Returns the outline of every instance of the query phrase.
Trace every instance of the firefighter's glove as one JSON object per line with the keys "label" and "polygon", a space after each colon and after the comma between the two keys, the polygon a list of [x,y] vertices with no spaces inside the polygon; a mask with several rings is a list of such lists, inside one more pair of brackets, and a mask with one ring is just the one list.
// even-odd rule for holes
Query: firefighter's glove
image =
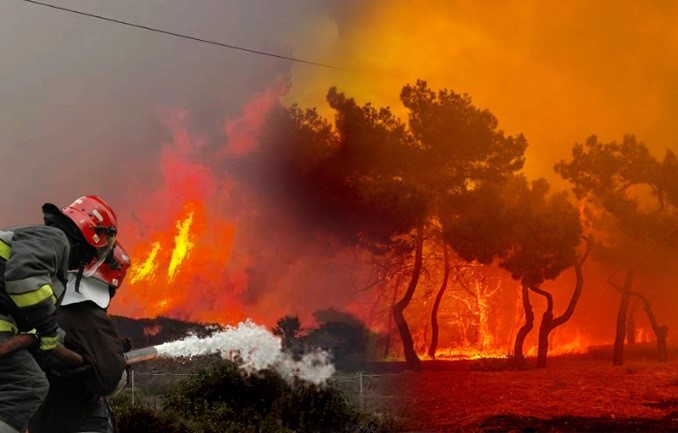
{"label": "firefighter's glove", "polygon": [[50,369],[50,365],[54,357],[52,355],[51,351],[47,351],[41,350],[38,346],[34,346],[29,349],[30,352],[41,369],[47,373]]}
{"label": "firefighter's glove", "polygon": [[130,338],[128,337],[120,337],[123,349],[123,352],[129,352],[132,348],[132,343]]}
{"label": "firefighter's glove", "polygon": [[52,350],[56,347],[59,340],[57,335],[46,336],[42,335],[39,338],[40,345],[39,346],[41,351],[47,352]]}
{"label": "firefighter's glove", "polygon": [[64,363],[56,357],[52,357],[49,366],[49,373],[54,376],[58,377],[67,378],[82,378],[89,375],[93,372],[93,368],[90,364],[86,363],[80,366],[74,367],[69,366]]}

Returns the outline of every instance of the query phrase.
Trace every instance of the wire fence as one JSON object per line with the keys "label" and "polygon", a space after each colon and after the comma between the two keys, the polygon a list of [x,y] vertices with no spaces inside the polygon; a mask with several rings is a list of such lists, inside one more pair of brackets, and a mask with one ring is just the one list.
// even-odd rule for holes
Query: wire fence
{"label": "wire fence", "polygon": [[[335,386],[343,392],[347,398],[352,400],[363,410],[378,410],[391,400],[397,397],[397,388],[392,386],[390,379],[408,373],[369,373],[362,371],[352,373],[334,374],[327,383]],[[181,381],[196,375],[196,373],[155,372],[139,371],[132,369],[130,373],[128,386],[123,391],[130,399],[133,405],[141,401],[158,409],[162,406],[163,395],[168,392]]]}

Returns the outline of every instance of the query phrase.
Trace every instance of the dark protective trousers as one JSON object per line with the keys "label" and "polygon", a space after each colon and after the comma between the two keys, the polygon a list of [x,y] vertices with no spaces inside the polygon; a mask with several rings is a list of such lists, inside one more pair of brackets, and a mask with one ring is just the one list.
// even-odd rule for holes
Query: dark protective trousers
{"label": "dark protective trousers", "polygon": [[[10,427],[22,433],[26,428],[31,418],[46,397],[49,388],[49,384],[44,373],[28,350],[21,349],[0,359],[0,429],[3,433]],[[5,332],[0,332],[0,343],[12,337],[13,333]]]}

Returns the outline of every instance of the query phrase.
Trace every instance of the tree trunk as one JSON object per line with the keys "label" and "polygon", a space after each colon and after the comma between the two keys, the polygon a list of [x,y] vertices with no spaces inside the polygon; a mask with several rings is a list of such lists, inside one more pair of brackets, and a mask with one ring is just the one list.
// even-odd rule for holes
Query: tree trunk
{"label": "tree trunk", "polygon": [[616,328],[616,333],[613,351],[613,365],[623,365],[623,354],[626,329],[626,322],[630,299],[630,294],[629,294],[634,272],[631,270],[627,271],[623,287],[614,286],[621,291],[622,296],[618,312]]}
{"label": "tree trunk", "polygon": [[655,332],[657,338],[658,360],[661,362],[668,362],[667,338],[668,330],[668,326],[664,325],[657,329]]}
{"label": "tree trunk", "polygon": [[[546,368],[549,342],[548,340],[550,333],[556,328],[569,321],[573,314],[583,289],[583,277],[582,266],[588,256],[590,249],[590,245],[587,240],[586,250],[581,259],[574,263],[574,267],[576,279],[575,286],[569,303],[567,308],[563,314],[555,318],[553,316],[553,300],[551,294],[543,290],[539,289],[538,293],[543,294],[547,300],[547,308],[544,313],[540,327],[537,363],[537,368]],[[534,291],[538,288],[531,287]]]}
{"label": "tree trunk", "polygon": [[529,299],[528,287],[524,284],[522,286],[522,298],[525,315],[525,323],[519,330],[516,336],[514,347],[514,357],[515,363],[518,368],[525,368],[525,360],[523,350],[524,341],[526,337],[533,328],[534,320],[534,316]]}
{"label": "tree trunk", "polygon": [[616,329],[616,333],[613,350],[613,365],[623,365],[623,349],[626,327],[626,321],[630,297],[629,292],[623,292],[618,312]]}
{"label": "tree trunk", "polygon": [[636,342],[636,338],[635,313],[637,302],[630,301],[629,308],[627,316],[626,329],[626,341],[629,346],[634,346]]}
{"label": "tree trunk", "polygon": [[652,311],[649,300],[643,295],[641,293],[628,291],[629,295],[637,297],[643,303],[644,309],[657,339],[658,359],[661,362],[667,362],[668,358],[667,347],[667,341],[668,327],[665,325],[660,326],[657,321]]}
{"label": "tree trunk", "polygon": [[547,301],[547,308],[543,314],[539,330],[538,341],[537,368],[542,368],[546,367],[546,364],[548,352],[548,339],[550,331],[554,328],[553,323],[553,300],[552,295],[548,292],[543,290],[536,286],[530,286],[531,290],[545,297]]}
{"label": "tree trunk", "polygon": [[421,370],[421,362],[414,348],[413,340],[406,321],[403,314],[404,310],[408,305],[412,298],[416,288],[421,271],[422,266],[423,246],[423,225],[416,228],[415,255],[415,261],[411,280],[405,293],[402,299],[393,306],[392,311],[394,320],[399,330],[403,347],[405,357],[408,368],[417,371]]}
{"label": "tree trunk", "polygon": [[438,343],[439,329],[437,318],[439,308],[442,298],[447,286],[450,272],[449,254],[445,242],[442,246],[444,255],[444,274],[440,289],[436,296],[432,309],[431,316],[431,328],[432,332],[431,337],[431,341],[428,352],[429,357],[435,359],[436,352]]}
{"label": "tree trunk", "polygon": [[[383,356],[385,358],[387,357],[390,351],[392,338],[392,326],[393,318],[392,314],[389,314],[388,317],[387,329],[387,333]],[[396,300],[398,285],[396,284],[393,289],[393,295],[391,305],[391,309],[394,307]]]}

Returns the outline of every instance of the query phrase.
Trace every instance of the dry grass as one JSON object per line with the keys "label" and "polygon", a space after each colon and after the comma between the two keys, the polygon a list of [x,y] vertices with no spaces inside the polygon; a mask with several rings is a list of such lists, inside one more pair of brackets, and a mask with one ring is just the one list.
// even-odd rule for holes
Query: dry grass
{"label": "dry grass", "polygon": [[547,369],[488,371],[476,371],[466,363],[463,368],[450,364],[450,371],[441,371],[439,363],[435,371],[425,370],[418,373],[406,373],[390,376],[368,377],[366,381],[364,400],[366,404],[400,419],[410,431],[481,432],[523,431],[527,432],[594,431],[678,431],[678,361],[660,363],[650,359],[627,360],[626,365],[619,367],[612,366],[610,360],[588,355],[550,359]]}

